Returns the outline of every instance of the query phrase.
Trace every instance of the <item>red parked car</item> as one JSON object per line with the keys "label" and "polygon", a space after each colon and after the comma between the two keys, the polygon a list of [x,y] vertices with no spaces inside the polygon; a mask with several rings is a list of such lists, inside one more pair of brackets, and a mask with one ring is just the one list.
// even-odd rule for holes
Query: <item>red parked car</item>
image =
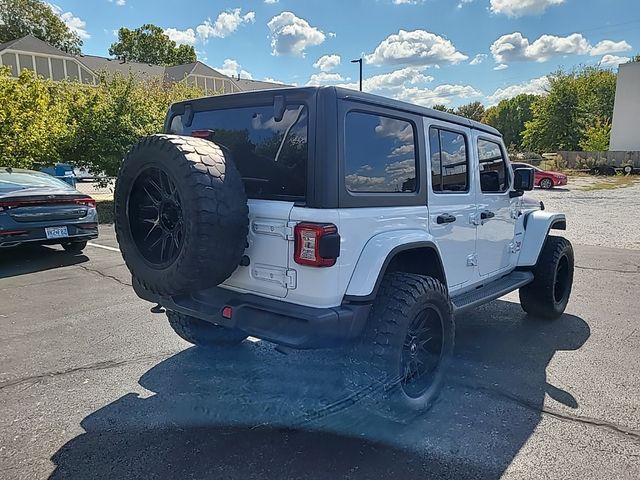
{"label": "red parked car", "polygon": [[534,184],[543,189],[550,189],[556,186],[562,186],[567,185],[567,176],[558,172],[541,170],[540,168],[524,163],[512,163],[512,168],[533,168],[535,171]]}

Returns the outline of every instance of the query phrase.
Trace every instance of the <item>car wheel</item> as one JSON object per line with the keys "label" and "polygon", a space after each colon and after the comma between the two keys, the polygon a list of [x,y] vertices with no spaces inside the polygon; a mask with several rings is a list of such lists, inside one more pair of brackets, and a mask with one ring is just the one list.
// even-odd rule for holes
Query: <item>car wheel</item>
{"label": "car wheel", "polygon": [[65,251],[69,252],[70,253],[77,254],[81,253],[85,249],[87,245],[87,241],[75,241],[73,242],[69,242],[61,244]]}
{"label": "car wheel", "polygon": [[560,317],[565,310],[571,293],[574,273],[574,252],[571,244],[566,238],[549,236],[545,243],[536,266],[533,271],[534,275],[533,282],[519,289],[520,302],[524,311],[536,317],[547,319],[554,319]]}
{"label": "car wheel", "polygon": [[633,165],[626,165],[622,167],[622,170],[625,175],[631,175],[633,172]]}
{"label": "car wheel", "polygon": [[237,345],[247,338],[248,334],[240,330],[223,327],[186,315],[173,311],[167,309],[166,314],[170,325],[179,336],[186,341],[195,345],[204,347]]}
{"label": "car wheel", "polygon": [[549,189],[553,188],[554,184],[552,180],[549,178],[543,178],[540,182],[539,184],[540,188],[545,189]]}
{"label": "car wheel", "polygon": [[373,305],[365,331],[356,352],[357,363],[353,373],[356,377],[356,391],[382,415],[397,421],[403,422],[431,407],[441,389],[446,369],[453,351],[455,327],[451,304],[446,287],[436,279],[413,274],[396,272],[385,276]]}

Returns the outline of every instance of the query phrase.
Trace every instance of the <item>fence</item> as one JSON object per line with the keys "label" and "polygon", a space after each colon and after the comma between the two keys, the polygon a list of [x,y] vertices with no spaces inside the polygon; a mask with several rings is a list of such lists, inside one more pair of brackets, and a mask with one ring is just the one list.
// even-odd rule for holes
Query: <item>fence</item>
{"label": "fence", "polygon": [[599,151],[595,152],[575,151],[561,151],[557,153],[556,163],[558,167],[562,167],[570,169],[580,169],[591,168],[598,165],[608,165],[618,167],[628,165],[632,165],[636,168],[640,168],[640,151]]}

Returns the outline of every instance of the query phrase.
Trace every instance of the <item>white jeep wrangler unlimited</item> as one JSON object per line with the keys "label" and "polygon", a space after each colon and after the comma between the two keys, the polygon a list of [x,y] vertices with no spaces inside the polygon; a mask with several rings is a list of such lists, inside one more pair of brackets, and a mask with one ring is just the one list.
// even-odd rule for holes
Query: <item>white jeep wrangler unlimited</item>
{"label": "white jeep wrangler unlimited", "polygon": [[175,104],[169,109],[164,134],[142,138],[125,157],[115,190],[116,230],[121,249],[139,297],[164,306],[171,326],[183,339],[201,346],[238,344],[250,335],[292,348],[316,348],[355,342],[370,378],[385,385],[383,396],[394,409],[419,411],[428,407],[437,394],[454,342],[454,316],[519,288],[521,307],[533,317],[549,319],[561,316],[568,302],[573,280],[574,256],[570,242],[549,232],[566,228],[565,215],[523,206],[523,191],[533,189],[532,169],[512,169],[499,132],[488,126],[457,116],[364,93],[334,87],[269,90],[196,99]]}

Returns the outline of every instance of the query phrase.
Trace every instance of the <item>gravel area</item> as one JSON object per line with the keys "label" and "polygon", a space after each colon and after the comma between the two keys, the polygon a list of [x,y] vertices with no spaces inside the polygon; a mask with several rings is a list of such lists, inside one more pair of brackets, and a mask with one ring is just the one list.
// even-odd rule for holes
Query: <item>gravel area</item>
{"label": "gravel area", "polygon": [[630,186],[621,188],[602,190],[584,190],[584,188],[597,182],[602,182],[603,178],[589,177],[570,177],[568,187],[552,189],[548,191],[537,189],[527,195],[544,202],[546,208],[551,211],[564,212],[567,216],[568,224],[565,236],[575,244],[632,249],[640,249],[640,179]]}

